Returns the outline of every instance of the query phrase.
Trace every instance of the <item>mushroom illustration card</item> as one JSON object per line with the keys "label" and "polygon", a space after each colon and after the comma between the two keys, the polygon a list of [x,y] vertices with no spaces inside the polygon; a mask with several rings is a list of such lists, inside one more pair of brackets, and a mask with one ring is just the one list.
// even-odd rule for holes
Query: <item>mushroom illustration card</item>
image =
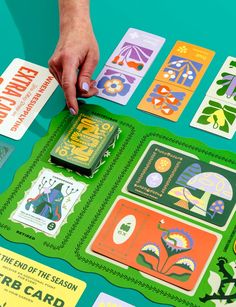
{"label": "mushroom illustration card", "polygon": [[236,103],[235,107],[231,104],[226,102],[222,102],[221,100],[215,98],[211,98],[206,96],[191,122],[190,126],[224,137],[228,139],[232,139],[235,133],[236,129]]}
{"label": "mushroom illustration card", "polygon": [[165,62],[156,76],[155,79],[159,81],[165,82],[176,85],[182,88],[193,91],[196,89],[200,81],[208,67],[215,54],[215,52],[204,48],[181,41],[177,41],[175,45],[171,51]]}
{"label": "mushroom illustration card", "polygon": [[157,210],[151,209],[138,203],[132,201],[125,198],[118,198],[115,203],[92,244],[92,251],[119,262],[132,267],[150,276],[154,277],[156,281],[163,281],[179,290],[190,291],[189,295],[193,295],[219,242],[220,237],[200,227],[195,228],[192,224],[188,224],[178,219],[173,219],[172,217]]}
{"label": "mushroom illustration card", "polygon": [[130,27],[107,62],[106,65],[138,76],[143,77],[147,71],[162,47],[165,41],[165,39],[159,36],[136,29]]}
{"label": "mushroom illustration card", "polygon": [[172,121],[177,121],[188,103],[192,95],[192,92],[185,89],[182,89],[176,86],[154,80],[152,84],[143,98],[139,104],[137,108],[140,110],[168,119]]}
{"label": "mushroom illustration card", "polygon": [[214,80],[207,93],[207,97],[208,96],[218,99],[222,102],[224,102],[229,103],[236,107],[236,58],[232,57],[228,57]]}
{"label": "mushroom illustration card", "polygon": [[25,226],[31,227],[37,231],[40,231],[49,236],[56,237],[60,230],[62,225],[66,222],[68,215],[73,212],[74,205],[79,201],[80,197],[87,187],[84,183],[77,181],[70,177],[66,177],[62,174],[53,172],[49,169],[43,168],[40,172],[36,180],[32,182],[32,184],[29,190],[25,192],[25,196],[23,198],[18,204],[17,209],[12,214],[10,218],[12,221],[21,223]]}
{"label": "mushroom illustration card", "polygon": [[198,219],[225,229],[233,215],[235,209],[236,197],[236,172],[203,162],[185,152],[176,150],[176,149],[153,141],[148,146],[135,169],[128,180],[127,184],[124,189],[124,192],[132,193],[139,197],[147,199],[151,201],[155,204],[164,206],[184,213],[194,219]]}
{"label": "mushroom illustration card", "polygon": [[122,105],[126,105],[136,89],[142,79],[139,77],[134,75],[130,75],[121,71],[105,66],[97,78],[97,85],[98,92],[97,96],[104,98]]}

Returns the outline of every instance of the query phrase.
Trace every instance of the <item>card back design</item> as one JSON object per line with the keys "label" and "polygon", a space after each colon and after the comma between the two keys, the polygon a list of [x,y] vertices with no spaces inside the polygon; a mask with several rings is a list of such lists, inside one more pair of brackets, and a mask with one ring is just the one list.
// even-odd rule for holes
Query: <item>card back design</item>
{"label": "card back design", "polygon": [[40,172],[36,180],[32,182],[30,189],[26,192],[24,198],[18,203],[18,207],[12,214],[10,218],[12,221],[21,223],[25,226],[28,226],[49,236],[56,237],[59,233],[62,226],[66,221],[68,215],[72,213],[74,205],[78,202],[81,196],[86,189],[86,184],[76,181],[72,178],[68,178],[61,174],[55,173],[49,169],[44,168]]}
{"label": "card back design", "polygon": [[97,253],[127,265],[182,289],[189,291],[194,290],[200,280],[204,270],[216,247],[218,239],[217,236],[203,229],[197,228],[178,220],[176,220],[165,214],[159,211],[154,211],[127,199],[121,197],[115,204],[92,245],[92,250]]}
{"label": "card back design", "polygon": [[135,170],[128,181],[127,191],[140,197],[150,200],[155,203],[177,210],[193,217],[220,227],[226,227],[235,210],[236,196],[235,184],[236,180],[236,173],[198,160],[186,154],[164,147],[157,143],[151,142]]}

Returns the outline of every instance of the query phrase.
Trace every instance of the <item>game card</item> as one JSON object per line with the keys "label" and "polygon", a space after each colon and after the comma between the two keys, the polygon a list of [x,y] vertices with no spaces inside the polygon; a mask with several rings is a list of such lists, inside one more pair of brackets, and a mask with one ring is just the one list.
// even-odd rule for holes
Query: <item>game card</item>
{"label": "game card", "polygon": [[214,56],[215,52],[210,50],[181,41],[177,41],[163,65],[160,70],[157,74],[155,78],[156,80],[169,83],[188,90],[194,91],[197,87],[200,81]]}
{"label": "game card", "polygon": [[160,204],[164,206],[181,212],[187,215],[205,222],[221,227],[226,228],[235,211],[236,197],[236,189],[235,185],[236,179],[236,172],[231,171],[199,160],[184,152],[180,152],[174,148],[168,147],[152,141],[148,146],[135,169],[128,180],[126,188],[128,192],[149,200],[158,205]]}
{"label": "game card", "polygon": [[181,115],[192,95],[192,92],[167,83],[161,82],[154,80],[152,84],[139,104],[137,108],[140,110],[168,119],[172,121],[177,121]]}
{"label": "game card", "polygon": [[10,145],[0,141],[0,168],[2,167],[5,162],[6,162],[13,150],[13,146]]}
{"label": "game card", "polygon": [[148,33],[137,29],[129,28],[128,30],[107,62],[106,65],[125,72],[136,75],[142,78],[148,70],[157,55],[162,47],[165,41],[165,39],[159,36]]}
{"label": "game card", "polygon": [[105,66],[96,80],[97,84],[96,86],[99,92],[98,92],[97,96],[101,97],[114,102],[118,103],[122,105],[126,105],[136,89],[142,79],[139,77],[134,75],[130,75],[121,71],[109,68],[108,66]]}
{"label": "game card", "polygon": [[132,267],[151,276],[188,291],[192,291],[200,280],[217,246],[218,239],[216,235],[199,227],[195,227],[172,217],[157,210],[153,210],[125,198],[121,198],[116,201],[92,245],[92,250],[97,253]]}
{"label": "game card", "polygon": [[134,307],[134,306],[127,303],[121,300],[109,295],[105,293],[100,293],[93,305],[92,307]]}
{"label": "game card", "polygon": [[49,236],[56,237],[60,231],[62,226],[66,221],[68,215],[72,213],[74,205],[79,201],[81,196],[86,188],[86,184],[75,180],[70,177],[66,177],[59,173],[54,172],[49,169],[43,168],[40,172],[36,180],[32,182],[30,189],[25,192],[25,196],[18,204],[17,208],[10,217],[11,220],[33,228],[44,233]]}
{"label": "game card", "polygon": [[11,138],[17,140],[21,139],[22,137],[54,91],[58,85],[57,81],[55,79],[50,73],[48,69],[38,65],[19,59],[14,59],[5,71],[1,76],[2,78],[0,84],[0,134]]}
{"label": "game card", "polygon": [[223,65],[209,89],[207,93],[207,97],[208,96],[218,99],[222,102],[230,103],[231,104],[236,107],[236,58],[230,57],[228,57]]}
{"label": "game card", "polygon": [[231,103],[224,102],[221,100],[207,96],[206,96],[203,101],[201,105],[195,115],[190,125],[193,127],[224,137],[228,139],[232,139],[235,133],[236,129],[236,103],[234,108]]}

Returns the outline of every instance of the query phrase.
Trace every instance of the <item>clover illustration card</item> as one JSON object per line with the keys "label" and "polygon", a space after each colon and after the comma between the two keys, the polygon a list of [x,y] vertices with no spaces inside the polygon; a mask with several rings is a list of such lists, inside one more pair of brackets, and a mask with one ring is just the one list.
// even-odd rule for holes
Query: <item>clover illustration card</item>
{"label": "clover illustration card", "polygon": [[122,105],[126,105],[137,87],[142,79],[139,77],[134,75],[130,75],[121,71],[109,68],[107,65],[96,79],[97,84],[96,86],[99,92],[97,96],[104,98]]}
{"label": "clover illustration card", "polygon": [[231,103],[223,102],[221,100],[213,98],[206,96],[194,117],[190,125],[193,127],[224,137],[228,139],[232,139],[236,131],[236,104],[234,108]]}
{"label": "clover illustration card", "polygon": [[137,108],[140,110],[168,119],[172,121],[177,121],[181,115],[192,95],[192,92],[188,91],[189,90],[182,89],[176,86],[154,80],[152,84],[143,98],[139,104]]}
{"label": "clover illustration card", "polygon": [[236,198],[236,172],[226,169],[201,161],[185,152],[180,152],[174,148],[165,147],[164,145],[156,142],[151,142],[141,157],[137,166],[128,179],[124,191],[135,195],[139,198],[144,198],[159,206],[160,205],[180,212],[193,219],[198,219],[205,223],[213,224],[217,227],[221,227],[221,229],[226,229],[229,222],[232,218],[235,210]]}
{"label": "clover illustration card", "polygon": [[2,167],[5,162],[6,162],[13,150],[13,146],[10,145],[0,141],[0,168]]}
{"label": "clover illustration card", "polygon": [[208,96],[218,99],[222,102],[230,103],[234,106],[236,107],[236,58],[230,57],[228,57],[214,80],[207,93],[207,97]]}
{"label": "clover illustration card", "polygon": [[110,212],[97,236],[92,244],[92,251],[132,267],[167,283],[188,291],[195,291],[200,280],[206,269],[207,264],[213,255],[220,238],[216,235],[200,227],[196,227],[156,210],[154,210],[125,198],[119,198],[115,203]]}
{"label": "clover illustration card", "polygon": [[163,65],[160,70],[157,74],[155,78],[156,80],[169,83],[174,84],[182,88],[193,91],[196,89],[200,81],[214,56],[215,52],[210,50],[181,41],[177,41]]}
{"label": "clover illustration card", "polygon": [[49,169],[43,168],[40,172],[36,180],[32,182],[31,186],[23,198],[18,204],[17,209],[12,214],[10,218],[12,221],[21,223],[25,226],[28,226],[49,236],[56,237],[60,231],[61,227],[66,221],[69,214],[73,212],[73,207],[79,200],[87,185],[70,177],[66,177],[59,173],[55,173]]}
{"label": "clover illustration card", "polygon": [[129,28],[128,30],[107,62],[106,65],[140,77],[143,77],[147,71],[162,47],[165,41],[165,39],[159,36],[148,33],[137,29]]}

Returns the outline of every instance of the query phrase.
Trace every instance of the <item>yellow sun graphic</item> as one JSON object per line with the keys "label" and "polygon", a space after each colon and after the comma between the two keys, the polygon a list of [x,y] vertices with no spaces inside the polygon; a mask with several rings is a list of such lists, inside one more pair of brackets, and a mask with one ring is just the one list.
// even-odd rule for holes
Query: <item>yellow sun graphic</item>
{"label": "yellow sun graphic", "polygon": [[185,54],[188,52],[188,48],[184,45],[182,46],[181,46],[176,50],[180,53],[185,53]]}

